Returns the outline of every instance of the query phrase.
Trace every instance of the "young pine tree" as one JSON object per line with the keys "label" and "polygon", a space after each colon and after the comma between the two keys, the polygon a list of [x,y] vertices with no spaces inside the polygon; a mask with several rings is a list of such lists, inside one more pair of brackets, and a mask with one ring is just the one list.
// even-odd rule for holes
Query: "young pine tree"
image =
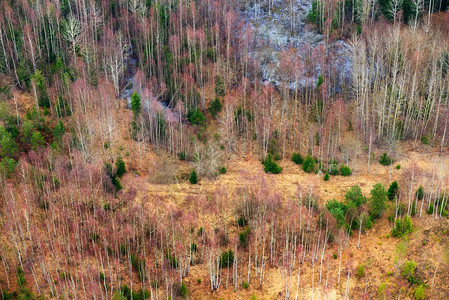
{"label": "young pine tree", "polygon": [[385,200],[386,202],[387,196],[387,192],[384,186],[380,183],[376,183],[371,191],[370,208],[370,216],[372,220],[376,219],[381,217],[386,207]]}
{"label": "young pine tree", "polygon": [[390,201],[394,199],[397,196],[399,187],[397,181],[393,181],[388,190],[388,198]]}
{"label": "young pine tree", "polygon": [[190,175],[189,178],[190,183],[193,184],[197,184],[198,180],[197,172],[194,170],[193,170]]}
{"label": "young pine tree", "polygon": [[135,117],[140,113],[141,109],[141,99],[139,94],[135,91],[134,91],[131,97],[131,108],[133,112]]}

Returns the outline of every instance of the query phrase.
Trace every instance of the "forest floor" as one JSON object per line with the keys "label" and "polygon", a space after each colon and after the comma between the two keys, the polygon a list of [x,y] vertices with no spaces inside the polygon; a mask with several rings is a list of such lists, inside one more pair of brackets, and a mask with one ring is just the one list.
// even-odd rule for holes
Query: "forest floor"
{"label": "forest floor", "polygon": [[[407,299],[415,290],[400,275],[400,268],[405,261],[412,260],[418,263],[418,272],[430,289],[436,266],[439,265],[434,284],[433,299],[443,299],[449,292],[448,282],[449,278],[448,254],[449,246],[448,220],[444,218],[436,220],[431,216],[427,215],[424,208],[422,218],[413,217],[414,232],[404,238],[396,238],[390,237],[392,226],[387,219],[387,213],[368,231],[361,236],[360,249],[356,248],[358,233],[353,234],[342,253],[342,273],[338,284],[338,259],[333,259],[331,253],[338,253],[337,243],[331,243],[323,270],[322,284],[319,283],[320,264],[318,260],[314,267],[309,262],[301,267],[301,286],[300,295],[317,298],[338,299],[343,297],[348,282],[343,269],[350,265],[353,270],[349,282],[350,298],[360,298],[365,291],[371,296],[377,295],[379,287],[384,283],[387,292],[398,297],[398,290]],[[327,201],[333,199],[342,201],[347,190],[352,186],[358,184],[367,197],[373,185],[379,182],[388,187],[393,180],[406,184],[407,180],[402,174],[414,166],[419,167],[420,173],[414,180],[425,186],[430,186],[432,179],[437,177],[448,178],[449,157],[433,151],[430,147],[424,146],[419,152],[412,151],[409,144],[402,144],[399,148],[395,164],[390,167],[381,166],[376,159],[371,162],[370,171],[367,171],[367,153],[354,158],[349,163],[354,174],[349,177],[333,176],[327,182],[323,180],[323,174],[308,174],[288,159],[281,160],[280,164],[283,168],[282,173],[277,175],[266,175],[258,158],[249,156],[228,161],[226,174],[213,179],[202,178],[197,185],[192,185],[186,180],[166,185],[147,181],[149,201],[155,197],[161,197],[177,206],[183,206],[187,196],[213,195],[218,189],[224,187],[228,193],[238,196],[239,188],[250,183],[248,174],[255,176],[267,176],[269,184],[286,199],[294,197],[300,186],[305,193],[311,187],[319,197],[321,206]],[[248,289],[239,288],[238,292],[234,292],[229,280],[229,289],[222,288],[217,292],[210,293],[207,264],[203,263],[192,267],[185,281],[190,291],[191,299],[249,299],[254,295],[259,299],[284,298],[286,279],[285,274],[281,268],[270,268],[266,270],[265,280],[261,286],[256,278]],[[193,167],[187,162],[166,163],[172,166],[171,172],[187,173]],[[362,278],[355,277],[355,269],[361,264],[366,266],[366,275]],[[296,294],[297,270],[291,278],[291,294],[294,298]],[[334,288],[324,291],[323,286],[325,281]],[[311,289],[312,275],[315,281],[315,289]],[[150,165],[148,174],[154,173]],[[398,164],[402,165],[399,170],[394,167]],[[377,157],[382,153],[377,149]],[[242,274],[242,282],[247,277]],[[221,286],[226,287],[226,281]],[[196,282],[201,279],[201,284]]]}

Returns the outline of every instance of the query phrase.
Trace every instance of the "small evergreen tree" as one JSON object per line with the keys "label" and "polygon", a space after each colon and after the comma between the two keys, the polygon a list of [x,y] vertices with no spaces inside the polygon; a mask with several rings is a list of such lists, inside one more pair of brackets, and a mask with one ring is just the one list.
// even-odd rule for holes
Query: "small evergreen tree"
{"label": "small evergreen tree", "polygon": [[416,289],[414,295],[416,300],[422,300],[426,299],[426,295],[425,288],[424,284],[420,284]]}
{"label": "small evergreen tree", "polygon": [[223,80],[220,76],[216,76],[215,87],[215,91],[216,97],[224,97],[225,95],[225,90]]}
{"label": "small evergreen tree", "polygon": [[379,218],[380,218],[386,207],[386,206],[385,202],[387,198],[387,192],[384,186],[380,183],[376,183],[371,191],[370,208],[370,216],[372,220]]}
{"label": "small evergreen tree", "polygon": [[34,131],[32,134],[31,141],[30,139],[31,148],[34,150],[36,150],[44,145],[44,139],[39,131]]}
{"label": "small evergreen tree", "polygon": [[330,173],[326,173],[323,178],[325,180],[323,181],[328,181],[330,177],[329,174]]}
{"label": "small evergreen tree", "polygon": [[347,192],[345,196],[346,200],[351,203],[352,203],[357,206],[355,207],[360,207],[362,204],[366,202],[366,198],[365,197],[362,193],[361,189],[359,185],[354,185],[356,186],[352,186]]}
{"label": "small evergreen tree", "polygon": [[179,152],[178,156],[181,161],[182,161],[186,160],[186,156],[185,151],[180,151],[182,152]]}
{"label": "small evergreen tree", "polygon": [[215,98],[215,100],[211,102],[209,107],[208,110],[209,112],[214,118],[221,112],[222,108],[222,104],[219,98]]}
{"label": "small evergreen tree", "polygon": [[139,94],[138,94],[135,90],[131,96],[131,108],[134,114],[134,116],[136,116],[140,113],[141,109],[141,99]]}
{"label": "small evergreen tree", "polygon": [[5,130],[5,128],[0,126],[0,152],[1,156],[6,157],[12,157],[17,153],[18,149],[17,145],[11,133]]}
{"label": "small evergreen tree", "polygon": [[268,154],[266,159],[263,161],[264,167],[264,171],[267,173],[277,174],[281,173],[282,169],[273,159],[272,155],[270,154]]}
{"label": "small evergreen tree", "polygon": [[225,174],[227,171],[226,167],[223,166],[219,168],[220,175],[221,174]]}
{"label": "small evergreen tree", "polygon": [[340,172],[341,176],[350,176],[352,174],[351,170],[348,166],[342,165],[340,167]]}
{"label": "small evergreen tree", "polygon": [[302,167],[305,172],[309,173],[313,172],[313,171],[315,167],[315,162],[313,158],[309,155],[307,155],[303,162],[303,163]]}
{"label": "small evergreen tree", "polygon": [[334,176],[339,174],[339,172],[337,162],[336,160],[332,160],[329,165],[328,173],[331,175],[335,175]]}
{"label": "small evergreen tree", "polygon": [[189,292],[188,288],[185,286],[184,282],[183,282],[180,287],[178,293],[179,291],[179,295],[183,297],[187,297]]}
{"label": "small evergreen tree", "polygon": [[389,166],[393,163],[393,159],[387,156],[387,153],[383,153],[380,158],[379,161],[380,164],[385,166]]}
{"label": "small evergreen tree", "polygon": [[116,192],[120,191],[123,188],[118,177],[114,175],[114,176],[111,177],[111,181],[114,186],[116,190]]}
{"label": "small evergreen tree", "polygon": [[38,99],[38,106],[46,108],[50,108],[50,100],[48,96],[47,87],[46,89],[45,79],[42,74],[40,70],[37,70],[33,76],[32,75],[32,79],[34,82],[36,87]]}
{"label": "small evergreen tree", "polygon": [[326,208],[334,217],[337,222],[338,225],[341,226],[346,223],[345,219],[345,215],[348,208],[345,204],[334,199],[332,199],[326,203]]}
{"label": "small evergreen tree", "polygon": [[3,158],[0,163],[0,170],[1,176],[3,176],[5,178],[9,178],[14,172],[18,162],[17,162],[12,158],[5,157],[7,158]]}
{"label": "small evergreen tree", "polygon": [[192,124],[199,125],[204,125],[205,123],[205,117],[198,107],[195,109],[190,109],[187,114],[187,118]]}
{"label": "small evergreen tree", "polygon": [[111,191],[111,186],[108,185],[106,181],[105,184],[105,189],[109,192],[117,192],[121,190],[123,188],[118,177],[116,173],[113,172],[113,169],[111,164],[106,162],[104,165],[104,169],[103,169],[106,174],[110,179],[111,180],[110,182],[113,186],[114,187]]}
{"label": "small evergreen tree", "polygon": [[228,268],[233,265],[234,259],[234,254],[232,250],[227,250],[229,251],[224,251],[221,255],[219,260],[219,264],[221,268]]}
{"label": "small evergreen tree", "polygon": [[410,282],[414,282],[416,278],[415,276],[415,272],[417,267],[417,264],[413,261],[406,261],[402,269],[401,274],[402,276]]}
{"label": "small evergreen tree", "polygon": [[116,166],[116,175],[120,178],[127,172],[124,160],[120,157],[119,157],[116,162],[115,164]]}
{"label": "small evergreen tree", "polygon": [[31,121],[27,120],[22,124],[22,142],[27,143],[29,142],[32,136],[33,130],[34,132],[34,127]]}
{"label": "small evergreen tree", "polygon": [[397,181],[393,181],[388,190],[388,199],[391,200],[392,200],[397,196],[399,187]]}
{"label": "small evergreen tree", "polygon": [[416,192],[416,195],[417,199],[422,200],[424,197],[424,190],[423,186],[419,186],[419,187]]}
{"label": "small evergreen tree", "polygon": [[198,180],[197,172],[194,170],[193,170],[190,175],[189,178],[190,183],[193,184],[197,184]]}
{"label": "small evergreen tree", "polygon": [[64,134],[65,132],[65,128],[62,122],[63,121],[59,121],[56,125],[53,130],[53,136],[55,140],[59,142]]}
{"label": "small evergreen tree", "polygon": [[319,32],[323,31],[322,30],[322,26],[324,25],[325,17],[323,13],[324,11],[324,6],[323,2],[314,0],[316,1],[312,1],[312,6],[309,12],[306,17],[308,22],[315,24],[317,27]]}
{"label": "small evergreen tree", "polygon": [[303,163],[303,159],[300,153],[294,152],[293,152],[291,160],[296,164],[299,165]]}
{"label": "small evergreen tree", "polygon": [[402,218],[400,218],[396,219],[394,228],[392,230],[392,236],[395,237],[400,237],[404,235],[405,234],[411,233],[413,229],[412,224],[411,218],[407,215]]}

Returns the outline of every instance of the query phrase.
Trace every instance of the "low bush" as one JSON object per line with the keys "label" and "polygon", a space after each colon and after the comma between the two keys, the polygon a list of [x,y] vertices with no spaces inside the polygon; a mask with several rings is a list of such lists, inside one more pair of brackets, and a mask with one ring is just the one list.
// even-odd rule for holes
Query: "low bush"
{"label": "low bush", "polygon": [[414,295],[416,300],[422,300],[426,299],[425,287],[424,284],[420,284],[416,289]]}
{"label": "low bush", "polygon": [[362,264],[358,266],[356,270],[356,274],[357,278],[361,278],[365,276],[365,266]]}
{"label": "low bush", "polygon": [[325,180],[323,181],[328,181],[330,177],[329,174],[330,173],[326,173],[323,178]]}
{"label": "low bush", "polygon": [[387,283],[383,282],[383,284],[382,282],[378,289],[378,298],[381,299],[386,299],[387,293],[387,287],[388,289]]}
{"label": "low bush", "polygon": [[406,261],[402,268],[401,272],[401,276],[408,280],[411,283],[416,280],[415,276],[415,272],[417,267],[417,265],[415,262],[411,261]]}

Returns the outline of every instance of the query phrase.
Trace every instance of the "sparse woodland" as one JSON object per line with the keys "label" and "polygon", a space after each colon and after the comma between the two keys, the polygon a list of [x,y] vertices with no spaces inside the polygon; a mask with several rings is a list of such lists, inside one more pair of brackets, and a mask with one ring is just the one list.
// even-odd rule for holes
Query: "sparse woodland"
{"label": "sparse woodland", "polygon": [[[446,299],[449,291],[449,1],[407,0],[319,0],[310,2],[269,0],[177,0],[7,0],[0,2],[0,299],[9,299],[378,299]],[[318,36],[315,45],[279,47],[277,60],[255,53],[262,43],[255,30],[281,11],[291,36],[306,33],[297,20],[305,20],[307,33]],[[276,70],[276,80],[269,80],[263,66],[269,65]]]}

